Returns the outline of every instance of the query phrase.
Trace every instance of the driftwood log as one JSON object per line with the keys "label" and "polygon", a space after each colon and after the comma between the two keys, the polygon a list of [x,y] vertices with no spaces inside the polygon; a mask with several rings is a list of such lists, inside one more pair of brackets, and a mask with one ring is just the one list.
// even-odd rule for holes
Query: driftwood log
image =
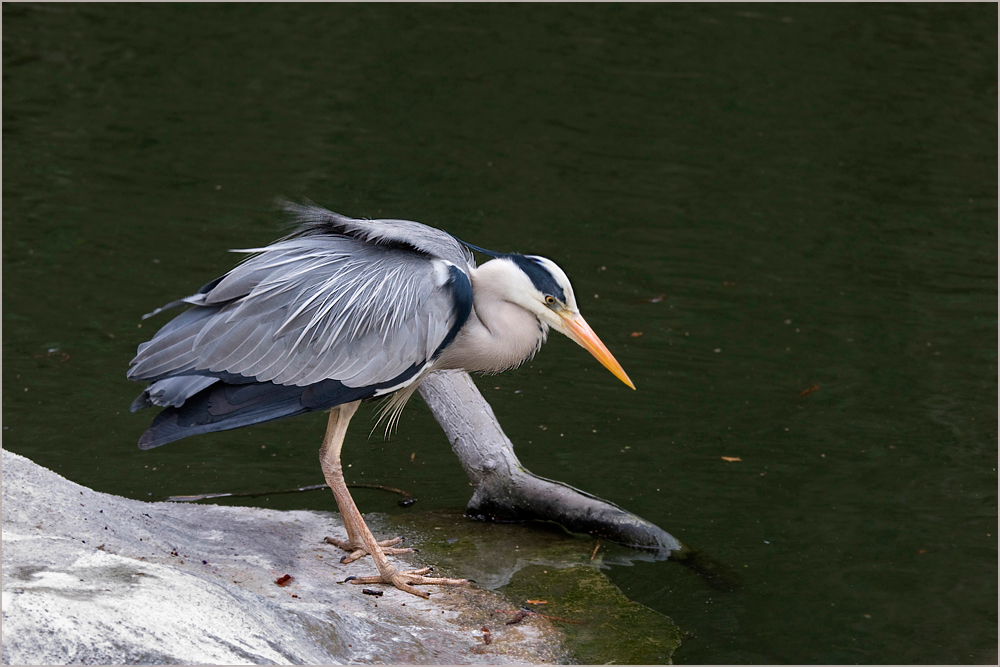
{"label": "driftwood log", "polygon": [[444,371],[431,374],[420,384],[419,391],[447,436],[474,488],[467,510],[470,517],[503,521],[548,520],[557,522],[571,532],[584,533],[631,547],[655,552],[664,559],[685,550],[681,542],[659,527],[613,504],[560,482],[539,477],[524,468],[515,455],[512,444],[501,428],[489,404],[479,391],[469,374],[463,371]]}

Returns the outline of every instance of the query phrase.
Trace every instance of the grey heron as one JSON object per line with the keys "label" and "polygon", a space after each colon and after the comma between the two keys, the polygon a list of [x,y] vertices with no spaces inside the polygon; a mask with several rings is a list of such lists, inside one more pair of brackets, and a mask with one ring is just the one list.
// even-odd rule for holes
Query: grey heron
{"label": "grey heron", "polygon": [[[445,232],[413,221],[352,219],[319,207],[287,203],[286,208],[299,224],[293,233],[265,247],[242,250],[250,255],[233,269],[190,295],[148,313],[147,318],[173,306],[190,305],[138,348],[127,378],[150,383],[132,404],[132,411],[154,406],[164,408],[139,439],[140,449],[149,449],[193,435],[235,428],[318,410],[331,410],[320,454],[321,467],[343,517],[348,539],[336,544],[349,552],[343,563],[371,554],[380,574],[352,580],[356,583],[385,583],[425,598],[413,584],[455,584],[465,580],[424,577],[425,569],[400,573],[385,556],[411,550],[392,547],[398,540],[376,541],[350,496],[339,459],[347,427],[361,401],[389,395],[385,414],[391,424],[423,378],[433,370],[452,369],[494,373],[517,367],[534,356],[552,328],[586,348],[619,379],[635,389],[625,372],[583,318],[567,275],[551,260],[538,256],[494,252],[464,243]],[[470,248],[491,257],[478,267]]]}

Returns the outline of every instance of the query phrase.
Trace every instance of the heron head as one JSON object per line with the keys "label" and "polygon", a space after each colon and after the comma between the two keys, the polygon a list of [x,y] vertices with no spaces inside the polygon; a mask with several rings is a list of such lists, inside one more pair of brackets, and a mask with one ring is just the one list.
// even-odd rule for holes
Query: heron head
{"label": "heron head", "polygon": [[562,333],[588,351],[619,379],[633,389],[636,389],[622,367],[580,314],[572,286],[564,271],[550,259],[534,255],[508,255],[503,258],[513,262],[528,279],[530,286],[526,284],[520,291],[518,304],[535,314],[539,321]]}

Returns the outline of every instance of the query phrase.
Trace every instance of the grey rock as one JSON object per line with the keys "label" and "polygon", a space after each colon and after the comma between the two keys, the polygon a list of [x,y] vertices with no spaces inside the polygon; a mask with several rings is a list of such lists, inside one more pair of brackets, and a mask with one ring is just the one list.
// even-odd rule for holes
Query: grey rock
{"label": "grey rock", "polygon": [[[472,587],[427,587],[432,596],[428,602],[383,585],[384,597],[365,596],[360,585],[338,584],[347,577],[374,574],[370,558],[342,566],[337,550],[322,543],[325,535],[346,536],[337,514],[302,511],[285,512],[253,508],[142,502],[100,493],[75,484],[17,454],[3,450],[2,660],[7,664],[121,664],[125,663],[318,664],[369,663],[477,664],[558,662],[562,658],[561,635],[542,619],[493,633],[491,645],[484,645],[479,627],[492,622],[490,611],[512,604],[495,594]],[[294,577],[286,587],[276,585],[276,580],[286,574]],[[403,567],[420,566],[395,558]]]}

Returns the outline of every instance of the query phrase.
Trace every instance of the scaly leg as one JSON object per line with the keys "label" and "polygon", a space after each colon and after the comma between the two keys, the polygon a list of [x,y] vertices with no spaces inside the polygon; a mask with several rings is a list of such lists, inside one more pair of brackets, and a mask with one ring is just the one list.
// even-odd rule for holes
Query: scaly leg
{"label": "scaly leg", "polygon": [[359,406],[360,400],[331,408],[328,427],[320,453],[321,466],[327,483],[333,492],[348,534],[347,542],[326,540],[353,552],[342,561],[349,562],[366,554],[371,554],[380,574],[376,577],[352,578],[348,579],[356,584],[386,583],[423,598],[428,598],[429,594],[415,588],[410,584],[465,584],[467,580],[423,577],[429,568],[400,573],[389,562],[385,554],[408,552],[413,549],[383,549],[383,544],[387,547],[398,542],[399,538],[381,543],[377,542],[365,523],[349,492],[343,474],[340,455],[349,422]]}
{"label": "scaly leg", "polygon": [[[328,427],[320,453],[321,466],[328,485],[333,492],[342,516],[348,536],[347,541],[331,537],[324,538],[326,542],[343,549],[349,553],[341,558],[341,563],[348,564],[370,553],[364,544],[362,534],[366,528],[357,511],[350,511],[350,507],[357,508],[347,488],[343,474],[340,453],[349,423],[361,402],[354,402],[331,408]],[[402,541],[402,536],[390,539],[376,542],[385,554],[411,553],[415,550],[408,548],[388,548]]]}

